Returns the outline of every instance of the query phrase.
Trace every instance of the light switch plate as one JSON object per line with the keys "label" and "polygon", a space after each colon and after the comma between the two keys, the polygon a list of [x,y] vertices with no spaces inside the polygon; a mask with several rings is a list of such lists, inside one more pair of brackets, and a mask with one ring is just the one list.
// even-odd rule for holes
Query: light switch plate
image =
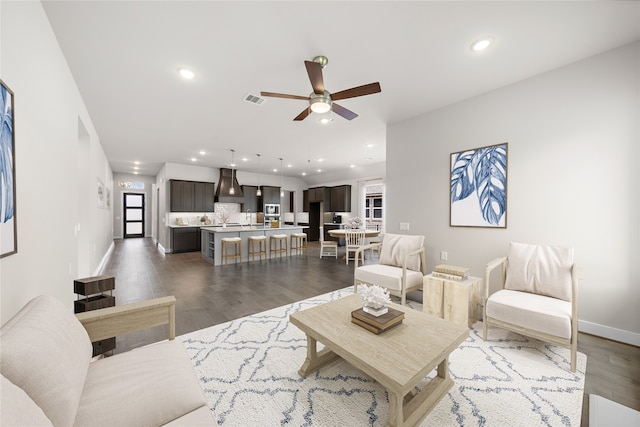
{"label": "light switch plate", "polygon": [[440,254],[440,259],[446,261],[448,258],[448,253],[445,251],[441,251]]}
{"label": "light switch plate", "polygon": [[407,222],[401,222],[400,225],[400,230],[405,231],[409,231],[409,223]]}

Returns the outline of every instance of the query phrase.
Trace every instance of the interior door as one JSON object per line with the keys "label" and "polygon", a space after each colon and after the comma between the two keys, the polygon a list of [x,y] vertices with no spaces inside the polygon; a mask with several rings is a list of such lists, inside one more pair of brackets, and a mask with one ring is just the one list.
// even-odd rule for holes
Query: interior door
{"label": "interior door", "polygon": [[145,221],[144,222],[145,214],[145,199],[144,194],[136,193],[124,193],[123,208],[124,212],[123,216],[124,220],[124,238],[135,238],[144,237]]}

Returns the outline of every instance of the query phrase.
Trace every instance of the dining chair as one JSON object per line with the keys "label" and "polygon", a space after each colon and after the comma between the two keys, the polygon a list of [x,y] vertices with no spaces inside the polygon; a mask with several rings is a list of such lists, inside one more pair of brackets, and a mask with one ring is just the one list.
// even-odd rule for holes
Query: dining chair
{"label": "dining chair", "polygon": [[[346,259],[346,264],[348,265],[350,259],[354,260],[358,250],[361,246],[365,245],[365,239],[366,229],[345,229]],[[360,252],[362,253],[362,262],[364,265],[364,252]],[[353,256],[349,255],[353,254]]]}

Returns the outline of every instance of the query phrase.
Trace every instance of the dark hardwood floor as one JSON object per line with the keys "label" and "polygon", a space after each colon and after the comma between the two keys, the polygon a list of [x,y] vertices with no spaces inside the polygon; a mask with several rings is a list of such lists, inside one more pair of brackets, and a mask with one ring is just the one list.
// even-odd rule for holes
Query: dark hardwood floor
{"label": "dark hardwood floor", "polygon": [[[176,334],[180,335],[349,286],[353,279],[353,264],[346,265],[342,259],[319,258],[319,243],[310,243],[307,256],[301,255],[214,268],[202,259],[199,253],[163,254],[149,238],[115,240],[115,246],[101,273],[116,277],[115,297],[117,305],[173,294],[176,298]],[[587,355],[587,367],[583,405],[582,426],[588,426],[588,394],[594,393],[640,411],[640,348],[581,333],[579,333],[578,350]],[[167,327],[159,327],[117,338],[116,353],[165,339]]]}

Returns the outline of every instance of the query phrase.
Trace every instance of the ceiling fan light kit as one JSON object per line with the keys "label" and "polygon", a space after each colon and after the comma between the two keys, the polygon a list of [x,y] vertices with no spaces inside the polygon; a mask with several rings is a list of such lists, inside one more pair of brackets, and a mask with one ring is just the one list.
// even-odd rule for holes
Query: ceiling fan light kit
{"label": "ceiling fan light kit", "polygon": [[333,101],[368,95],[381,92],[381,88],[379,82],[372,83],[348,89],[332,94],[324,88],[324,84],[322,71],[328,63],[328,59],[324,56],[316,56],[313,61],[304,61],[308,76],[314,91],[307,97],[296,95],[268,92],[261,92],[261,96],[301,100],[307,100],[310,105],[292,120],[299,121],[303,120],[313,112],[315,113],[322,114],[332,111],[348,120],[352,120],[359,115],[337,104]]}

